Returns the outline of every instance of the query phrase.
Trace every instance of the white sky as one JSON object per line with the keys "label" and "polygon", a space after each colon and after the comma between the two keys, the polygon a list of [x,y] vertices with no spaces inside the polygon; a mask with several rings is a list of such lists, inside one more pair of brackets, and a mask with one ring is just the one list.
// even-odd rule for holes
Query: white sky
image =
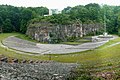
{"label": "white sky", "polygon": [[81,5],[85,5],[89,3],[96,3],[101,4],[116,5],[120,5],[120,0],[0,0],[0,4],[6,4],[16,6],[22,7],[20,6],[27,7],[38,7],[42,6],[46,7],[50,9],[57,9],[61,10],[66,7],[69,6],[74,7],[72,6]]}

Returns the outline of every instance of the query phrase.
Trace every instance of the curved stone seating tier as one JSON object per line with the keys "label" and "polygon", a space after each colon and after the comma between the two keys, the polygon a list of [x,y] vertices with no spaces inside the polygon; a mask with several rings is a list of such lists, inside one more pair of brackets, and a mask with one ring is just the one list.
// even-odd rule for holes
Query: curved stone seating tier
{"label": "curved stone seating tier", "polygon": [[16,37],[12,36],[13,37],[9,37],[2,41],[4,45],[10,48],[15,49],[21,51],[33,53],[44,54],[64,54],[68,53],[79,52],[88,50],[93,49],[102,45],[106,43],[106,41],[107,43],[109,39],[107,39],[107,38],[102,41],[98,42],[92,42],[84,43],[80,45],[72,45],[58,44],[44,44],[36,43],[25,40],[20,39]]}
{"label": "curved stone seating tier", "polygon": [[[69,77],[71,76],[71,70],[75,69],[77,65],[75,64],[65,63],[61,63],[54,62],[50,63],[46,63],[34,64],[30,64],[22,63],[24,64],[13,63],[9,64],[11,63],[0,63],[0,80],[65,80]],[[56,79],[57,78],[59,79]]]}

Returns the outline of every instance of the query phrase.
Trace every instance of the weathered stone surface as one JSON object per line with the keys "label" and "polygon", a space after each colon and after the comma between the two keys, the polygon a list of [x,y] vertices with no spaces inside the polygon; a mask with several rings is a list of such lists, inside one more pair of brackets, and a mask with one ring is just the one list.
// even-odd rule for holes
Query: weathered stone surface
{"label": "weathered stone surface", "polygon": [[112,38],[108,39],[108,38],[103,39],[99,39],[102,41],[98,42],[90,42],[78,45],[74,45],[76,46],[72,45],[58,44],[44,44],[36,43],[20,39],[16,37],[9,37],[2,41],[4,45],[12,49],[19,50],[19,51],[23,51],[32,53],[36,53],[32,55],[34,55],[37,54],[35,55],[40,54],[64,54],[68,53],[79,52],[89,50],[94,49],[104,44],[109,40],[117,38],[117,37]]}
{"label": "weathered stone surface", "polygon": [[[35,64],[23,64],[13,63],[15,64],[11,63],[13,64],[7,63],[0,63],[0,80],[65,80],[69,77],[71,76],[71,70],[75,69],[78,65],[75,64],[63,63],[51,62],[53,63],[43,63],[37,64],[39,63]],[[73,67],[75,68],[70,68]]]}
{"label": "weathered stone surface", "polygon": [[26,34],[31,37],[31,38],[41,42],[48,42],[50,43],[60,41],[67,41],[70,39],[68,38],[75,37],[83,37],[83,36],[91,33],[95,34],[95,32],[101,30],[103,26],[103,25],[98,23],[94,24],[83,24],[77,23],[69,25],[56,25],[49,23],[45,22],[47,23],[43,22],[38,22],[40,23],[31,23],[28,28]]}

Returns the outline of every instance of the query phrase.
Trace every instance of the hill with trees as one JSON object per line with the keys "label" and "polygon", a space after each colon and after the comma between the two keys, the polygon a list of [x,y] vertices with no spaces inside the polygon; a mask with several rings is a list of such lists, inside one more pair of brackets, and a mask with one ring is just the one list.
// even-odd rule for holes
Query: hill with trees
{"label": "hill with trees", "polygon": [[[116,6],[102,5],[102,6],[98,4],[94,3],[91,3],[84,6],[83,5],[79,5],[74,7],[68,7],[63,9],[61,14],[56,14],[49,16],[43,16],[49,13],[49,9],[45,7],[26,7],[28,8],[22,7],[16,7],[8,5],[0,5],[0,30],[2,30],[2,32],[17,32],[26,33],[27,28],[28,26],[31,22],[42,21],[48,21],[52,23],[59,24],[71,24],[75,22],[76,20],[80,20],[83,23],[104,23],[104,20],[105,19],[107,27],[107,32],[111,33],[112,34],[120,34],[120,6]],[[104,18],[104,14],[106,17]]]}

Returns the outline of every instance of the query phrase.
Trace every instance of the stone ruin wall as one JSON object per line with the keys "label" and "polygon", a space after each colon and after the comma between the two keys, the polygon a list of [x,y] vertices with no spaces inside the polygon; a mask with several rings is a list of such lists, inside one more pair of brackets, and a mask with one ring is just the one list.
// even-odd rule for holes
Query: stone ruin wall
{"label": "stone ruin wall", "polygon": [[63,41],[67,41],[69,39],[67,38],[74,37],[82,37],[90,33],[95,33],[97,31],[101,30],[103,26],[103,25],[99,23],[93,24],[83,24],[77,23],[70,25],[56,25],[49,23],[44,23],[38,22],[40,23],[34,23],[30,24],[27,30],[26,35],[27,35],[33,39],[34,39],[41,42],[49,42],[53,40],[54,39],[58,39]]}

